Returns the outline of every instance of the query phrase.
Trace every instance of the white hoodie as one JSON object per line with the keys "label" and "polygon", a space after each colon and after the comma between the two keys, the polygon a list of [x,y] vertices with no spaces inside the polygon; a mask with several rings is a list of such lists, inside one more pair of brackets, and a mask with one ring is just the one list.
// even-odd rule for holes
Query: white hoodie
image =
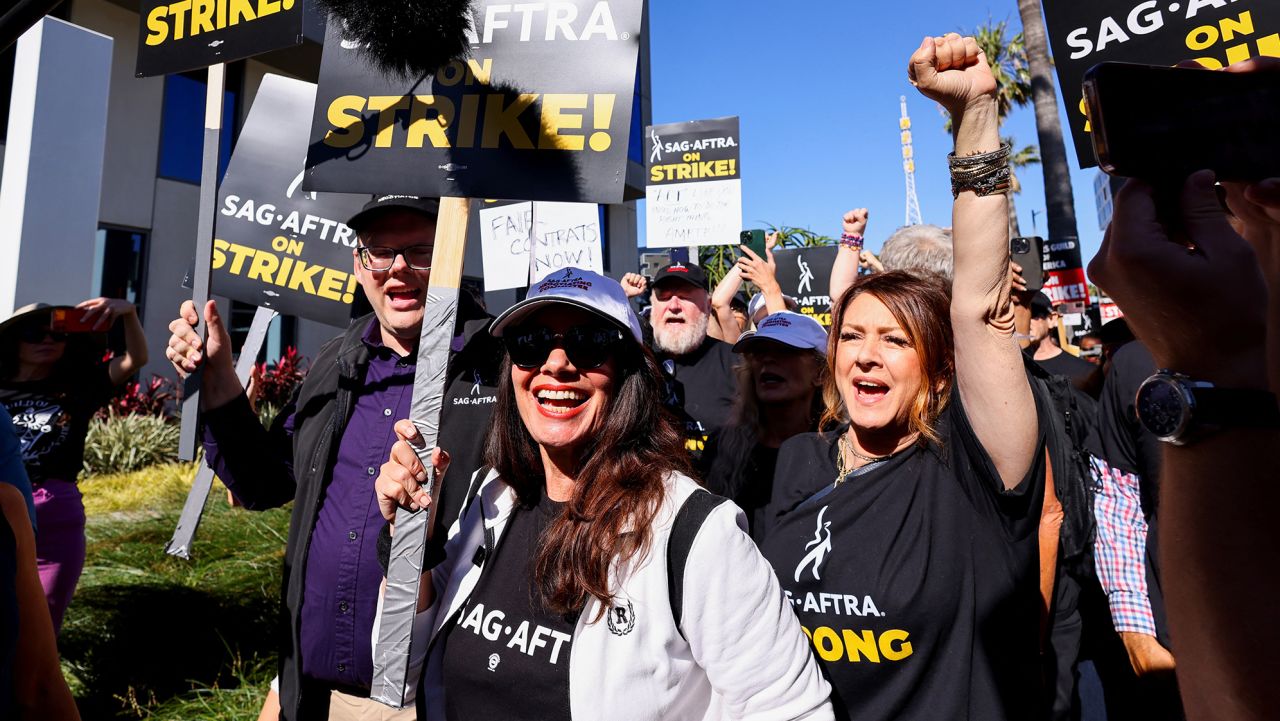
{"label": "white hoodie", "polygon": [[[773,571],[747,534],[744,515],[733,503],[722,503],[707,516],[690,549],[685,570],[681,635],[670,609],[667,567],[667,547],[676,511],[699,486],[685,475],[670,475],[663,504],[653,522],[651,546],[645,557],[612,569],[610,589],[616,589],[615,605],[627,608],[629,624],[611,630],[598,600],[592,598],[580,614],[570,651],[569,689],[571,718],[619,721],[657,721],[661,719],[833,719],[829,686],[820,672],[796,618],[786,603]],[[429,720],[444,720],[443,643],[434,643],[444,627],[464,605],[489,561],[479,567],[472,562],[489,527],[496,548],[516,500],[515,491],[491,471],[467,512],[452,526],[445,550],[447,559],[432,571],[436,602],[415,618],[409,678],[416,678],[426,662],[421,685]],[[380,603],[372,635],[377,641],[381,616]],[[415,689],[406,689],[406,700],[414,699]]]}

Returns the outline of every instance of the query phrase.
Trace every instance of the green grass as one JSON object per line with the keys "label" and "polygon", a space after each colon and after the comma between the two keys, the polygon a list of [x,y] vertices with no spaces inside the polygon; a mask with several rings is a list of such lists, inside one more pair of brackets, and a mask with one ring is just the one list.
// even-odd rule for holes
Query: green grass
{"label": "green grass", "polygon": [[86,719],[255,719],[269,681],[274,676],[281,566],[288,523],[288,509],[257,513],[229,507],[224,487],[214,485],[192,549],[192,561],[167,556],[163,549],[172,534],[195,470],[193,463],[149,467],[134,473],[90,477],[81,482],[87,511],[87,564],[67,615],[60,640],[64,669]]}

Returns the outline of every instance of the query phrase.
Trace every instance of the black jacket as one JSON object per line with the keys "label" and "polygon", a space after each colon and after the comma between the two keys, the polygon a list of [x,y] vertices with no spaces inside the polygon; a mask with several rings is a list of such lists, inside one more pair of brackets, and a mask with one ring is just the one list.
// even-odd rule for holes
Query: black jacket
{"label": "black jacket", "polygon": [[[294,501],[284,561],[281,622],[288,632],[278,660],[281,718],[290,721],[310,721],[327,719],[330,691],[328,684],[303,678],[300,669],[300,624],[307,556],[321,500],[331,475],[340,441],[365,376],[370,353],[362,338],[373,318],[372,313],[353,322],[345,333],[325,343],[291,402],[279,412],[270,430],[262,428],[243,394],[227,405],[204,413],[204,423],[216,441],[229,474],[236,479],[235,495],[250,510],[263,510]],[[459,303],[459,322],[464,338],[463,350],[452,355],[439,446],[450,451],[453,461],[442,488],[436,527],[447,529],[449,509],[459,504],[472,470],[480,465],[485,433],[476,431],[477,419],[487,431],[492,401],[482,404],[450,404],[449,398],[475,390],[496,398],[497,363],[503,352],[485,330],[490,317],[464,292]],[[284,421],[294,415],[292,439],[285,431]],[[470,416],[470,423],[461,423],[463,414]],[[451,486],[460,484],[461,488],[451,493]],[[435,538],[445,537],[438,529]]]}

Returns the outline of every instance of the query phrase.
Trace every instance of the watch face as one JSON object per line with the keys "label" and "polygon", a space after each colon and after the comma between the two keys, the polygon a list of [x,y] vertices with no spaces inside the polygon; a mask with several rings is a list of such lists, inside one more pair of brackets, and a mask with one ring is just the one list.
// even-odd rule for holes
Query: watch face
{"label": "watch face", "polygon": [[1169,378],[1153,377],[1141,386],[1136,401],[1136,409],[1139,419],[1145,427],[1161,440],[1177,439],[1185,429],[1190,415],[1187,399],[1177,382]]}

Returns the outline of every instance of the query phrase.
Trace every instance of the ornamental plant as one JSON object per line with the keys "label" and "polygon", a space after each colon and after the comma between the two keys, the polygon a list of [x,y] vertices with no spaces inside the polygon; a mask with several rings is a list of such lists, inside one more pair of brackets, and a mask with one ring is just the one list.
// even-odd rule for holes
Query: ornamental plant
{"label": "ornamental plant", "polygon": [[305,377],[308,367],[307,360],[298,352],[296,347],[291,346],[286,348],[282,356],[273,364],[259,364],[255,371],[255,397],[257,407],[268,406],[278,408],[283,407],[290,399],[294,391]]}

